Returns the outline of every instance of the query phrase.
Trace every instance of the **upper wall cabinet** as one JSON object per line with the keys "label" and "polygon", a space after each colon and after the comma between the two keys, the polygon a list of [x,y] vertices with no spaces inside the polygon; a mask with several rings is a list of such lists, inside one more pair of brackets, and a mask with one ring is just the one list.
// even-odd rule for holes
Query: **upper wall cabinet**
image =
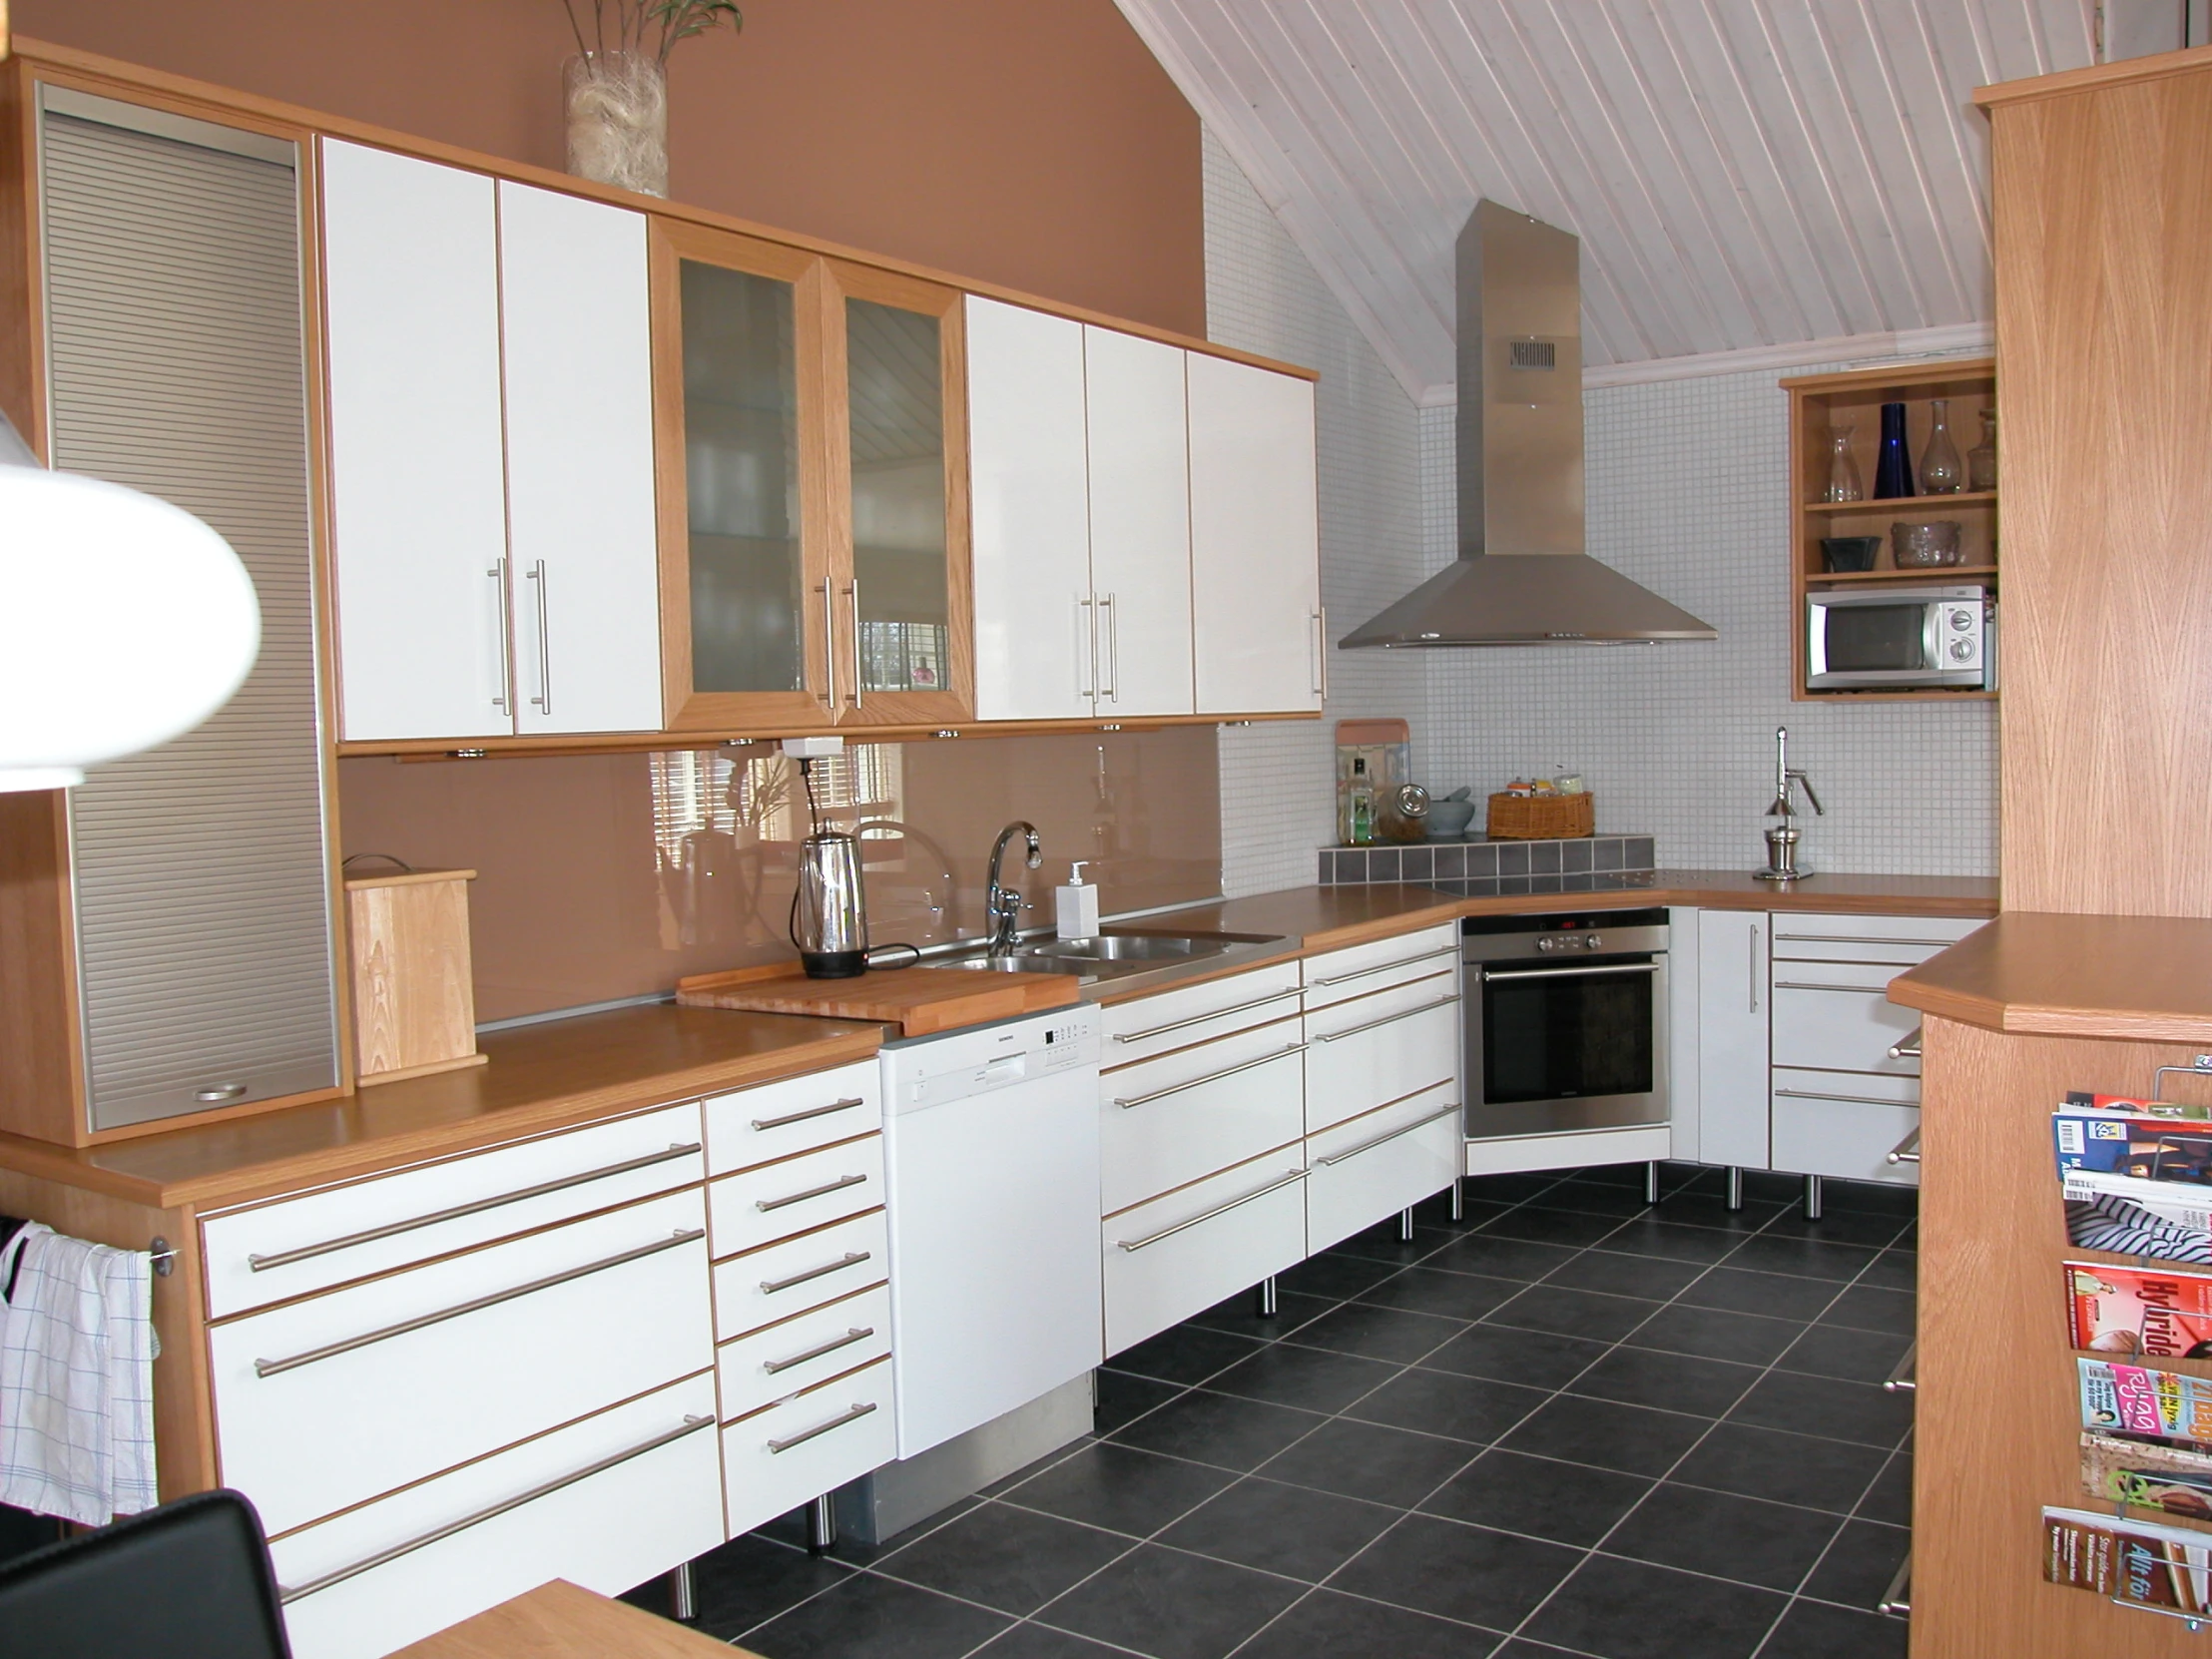
{"label": "upper wall cabinet", "polygon": [[369,148],[324,139],[321,160],[332,525],[342,738],[351,742],[654,730],[661,724],[645,224],[640,215]]}
{"label": "upper wall cabinet", "polygon": [[1187,351],[1173,345],[1087,324],[1084,339],[1091,573],[1098,643],[1097,714],[1104,718],[1194,714],[1189,433],[1186,410]]}

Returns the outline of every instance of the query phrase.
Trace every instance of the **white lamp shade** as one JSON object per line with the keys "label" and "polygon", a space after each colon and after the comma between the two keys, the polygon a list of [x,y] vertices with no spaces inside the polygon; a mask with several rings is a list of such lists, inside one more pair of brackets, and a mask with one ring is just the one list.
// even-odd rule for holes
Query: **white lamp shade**
{"label": "white lamp shade", "polygon": [[251,579],[230,545],[203,521],[167,502],[121,485],[30,466],[0,464],[0,791],[66,787],[81,782],[84,767],[163,744],[205,721],[237,691],[255,662],[260,642],[260,610]]}

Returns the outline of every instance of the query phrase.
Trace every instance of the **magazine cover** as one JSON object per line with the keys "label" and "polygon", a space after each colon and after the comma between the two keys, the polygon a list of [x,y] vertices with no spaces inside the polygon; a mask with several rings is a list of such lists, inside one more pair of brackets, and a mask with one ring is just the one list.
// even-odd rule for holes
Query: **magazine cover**
{"label": "magazine cover", "polygon": [[2196,1266],[2212,1266],[2212,1191],[2070,1170],[2061,1182],[2068,1242],[2076,1248],[2101,1250]]}
{"label": "magazine cover", "polygon": [[2080,1438],[2083,1489],[2094,1499],[2148,1508],[2195,1521],[2212,1522],[2212,1454],[2086,1432]]}
{"label": "magazine cover", "polygon": [[2146,1521],[2118,1520],[2112,1514],[2046,1506],[2042,1512],[2045,1531],[2044,1577],[2047,1581],[2142,1605],[2193,1614],[2205,1614],[2212,1586],[2212,1535]]}
{"label": "magazine cover", "polygon": [[2205,1125],[2117,1113],[2060,1111],[2053,1114],[2052,1125],[2059,1172],[2089,1171],[2153,1181],[2212,1187],[2212,1122]]}
{"label": "magazine cover", "polygon": [[2194,1451],[2212,1452],[2212,1381],[2130,1365],[2087,1359],[2077,1359],[2081,1427],[2110,1437],[2168,1443]]}
{"label": "magazine cover", "polygon": [[2212,1121],[2212,1103],[2183,1103],[2156,1101],[2135,1097],[2070,1090],[2064,1097],[2061,1111],[2091,1111],[2170,1120]]}
{"label": "magazine cover", "polygon": [[2092,1353],[2165,1357],[2212,1358],[2212,1275],[2129,1266],[2064,1263],[2072,1346]]}

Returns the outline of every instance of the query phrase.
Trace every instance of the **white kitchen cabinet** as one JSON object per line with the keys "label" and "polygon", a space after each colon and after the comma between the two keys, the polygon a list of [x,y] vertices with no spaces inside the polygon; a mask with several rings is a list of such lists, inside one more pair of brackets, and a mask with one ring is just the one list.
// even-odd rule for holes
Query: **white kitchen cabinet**
{"label": "white kitchen cabinet", "polygon": [[501,180],[498,186],[502,364],[504,373],[509,600],[516,692],[514,731],[522,735],[657,730],[663,725],[646,223],[643,214]]}
{"label": "white kitchen cabinet", "polygon": [[729,1533],[735,1537],[892,1460],[895,1455],[892,1366],[886,1358],[728,1424],[722,1435]]}
{"label": "white kitchen cabinet", "polygon": [[1697,913],[1697,1057],[1700,1160],[1710,1164],[1762,1169],[1769,1167],[1769,984],[1770,918],[1765,912],[1703,909]]}
{"label": "white kitchen cabinet", "polygon": [[1296,1143],[1102,1220],[1105,1352],[1110,1357],[1297,1263],[1307,1255],[1304,1151]]}
{"label": "white kitchen cabinet", "polygon": [[1305,1130],[1299,1058],[1304,1048],[1296,1019],[1285,1019],[1119,1070],[1101,1079],[1101,1211],[1109,1215],[1244,1160],[1300,1140]]}
{"label": "white kitchen cabinet", "polygon": [[1776,1067],[1773,1073],[1772,1146],[1774,1168],[1792,1173],[1917,1186],[1918,1163],[1890,1163],[1887,1156],[1918,1129],[1920,1092],[1917,1078]]}
{"label": "white kitchen cabinet", "polygon": [[1317,479],[1314,385],[1309,380],[1195,352],[1187,358],[1190,471],[1192,594],[1197,713],[1206,714],[1308,713],[1322,708],[1328,644],[1319,583]]}
{"label": "white kitchen cabinet", "polygon": [[1458,1175],[1461,1157],[1458,1087],[1448,1080],[1339,1124],[1307,1139],[1308,1250],[1321,1251],[1447,1188]]}
{"label": "white kitchen cabinet", "polygon": [[1096,713],[1102,719],[1194,713],[1186,351],[1164,343],[1088,324],[1083,327],[1089,498],[1090,577],[1096,668]]}
{"label": "white kitchen cabinet", "polygon": [[509,653],[499,320],[498,236],[493,182],[488,177],[326,138],[320,142],[325,336],[341,729],[346,740],[499,736],[514,730]]}

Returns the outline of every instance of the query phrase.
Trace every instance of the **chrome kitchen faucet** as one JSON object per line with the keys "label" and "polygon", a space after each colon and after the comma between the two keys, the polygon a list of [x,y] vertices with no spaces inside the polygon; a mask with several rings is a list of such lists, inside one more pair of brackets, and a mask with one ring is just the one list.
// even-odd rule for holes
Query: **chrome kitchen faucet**
{"label": "chrome kitchen faucet", "polygon": [[986,912],[989,955],[996,956],[1010,953],[1019,940],[1019,917],[1024,903],[1018,890],[1002,886],[1000,876],[1002,857],[1009,841],[1018,833],[1026,836],[1026,868],[1035,869],[1041,865],[1041,844],[1038,830],[1026,821],[1014,821],[1000,830],[990,854],[986,895]]}

